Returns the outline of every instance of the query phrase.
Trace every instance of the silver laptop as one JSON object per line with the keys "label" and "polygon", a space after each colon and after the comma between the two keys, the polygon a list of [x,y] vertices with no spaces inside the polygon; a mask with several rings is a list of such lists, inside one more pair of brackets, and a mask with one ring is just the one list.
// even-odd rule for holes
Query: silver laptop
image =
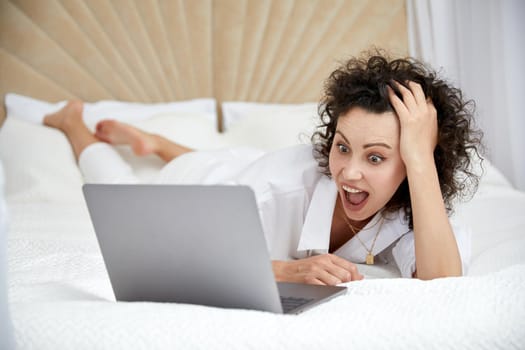
{"label": "silver laptop", "polygon": [[188,303],[228,308],[237,308],[261,310],[279,313],[299,313],[321,302],[346,292],[346,288],[275,282],[270,259],[253,191],[247,186],[199,185],[157,185],[87,184],[82,187],[85,198],[116,299],[120,301],[146,301]]}

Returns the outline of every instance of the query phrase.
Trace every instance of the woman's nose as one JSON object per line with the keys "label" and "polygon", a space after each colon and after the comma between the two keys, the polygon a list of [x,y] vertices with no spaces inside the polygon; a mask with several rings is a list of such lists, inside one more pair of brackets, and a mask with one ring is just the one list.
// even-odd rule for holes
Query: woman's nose
{"label": "woman's nose", "polygon": [[348,162],[343,170],[343,175],[346,181],[347,180],[360,180],[363,176],[363,174],[361,169],[358,164],[355,164],[355,162]]}

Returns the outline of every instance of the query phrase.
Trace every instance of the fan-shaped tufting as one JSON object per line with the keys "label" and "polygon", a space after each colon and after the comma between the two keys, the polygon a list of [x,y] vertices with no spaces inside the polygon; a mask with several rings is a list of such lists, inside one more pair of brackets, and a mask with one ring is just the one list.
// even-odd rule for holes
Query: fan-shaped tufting
{"label": "fan-shaped tufting", "polygon": [[0,93],[14,92],[52,101],[75,98],[91,101],[106,99],[151,102],[187,99],[197,97],[215,97],[218,101],[231,100],[292,103],[318,100],[323,81],[339,60],[374,45],[404,55],[407,51],[407,35],[404,0],[127,0],[0,0]]}

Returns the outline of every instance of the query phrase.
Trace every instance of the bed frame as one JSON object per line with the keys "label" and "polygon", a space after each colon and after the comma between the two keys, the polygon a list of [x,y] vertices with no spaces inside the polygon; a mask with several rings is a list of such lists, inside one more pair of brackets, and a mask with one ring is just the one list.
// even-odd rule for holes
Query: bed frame
{"label": "bed frame", "polygon": [[[9,91],[53,102],[75,97],[90,102],[105,99],[144,102],[156,102],[213,96],[218,101],[248,101],[286,103],[310,102],[319,100],[323,81],[339,60],[368,48],[372,45],[386,49],[395,54],[406,56],[408,43],[404,0],[162,0],[137,1],[127,0],[0,0],[0,93],[2,97]],[[0,124],[5,117],[5,107],[1,106]]]}

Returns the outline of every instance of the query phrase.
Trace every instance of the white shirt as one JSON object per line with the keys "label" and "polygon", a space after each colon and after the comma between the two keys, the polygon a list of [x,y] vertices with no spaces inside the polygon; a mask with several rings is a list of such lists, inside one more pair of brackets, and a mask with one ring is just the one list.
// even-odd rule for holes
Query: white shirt
{"label": "white shirt", "polygon": [[[261,151],[250,149],[231,149],[215,151],[203,151],[188,153],[176,158],[164,167],[155,182],[160,183],[187,183],[247,185],[254,190],[271,258],[275,260],[285,260],[304,257],[328,252],[333,213],[337,197],[337,189],[334,181],[319,171],[317,160],[313,158],[311,145],[300,145],[265,154]],[[362,244],[355,236],[333,253],[355,263],[363,263],[376,235],[377,237],[372,253],[383,261],[394,261],[403,277],[411,277],[415,269],[415,257],[414,236],[401,212],[387,215],[378,233],[380,216],[378,213],[358,234]],[[90,164],[95,164],[105,157],[109,160],[105,163],[115,168],[118,162],[115,155],[101,154],[109,151],[110,147],[98,146],[83,152],[79,161],[84,174],[89,173]],[[460,227],[453,226],[465,275],[470,257],[470,232]],[[108,172],[107,168],[99,165],[94,170]],[[98,175],[98,183],[103,179]]]}
{"label": "white shirt", "polygon": [[[315,254],[328,253],[333,213],[338,195],[336,186],[334,181],[319,171],[317,160],[313,158],[311,145],[301,145],[269,153],[263,156],[259,155],[238,173],[234,175],[221,172],[219,178],[212,170],[200,181],[210,183],[220,179],[223,183],[248,185],[254,190],[257,200],[261,219],[272,259],[286,260],[294,258],[302,258]],[[378,235],[372,252],[384,261],[389,259],[394,260],[402,276],[410,278],[415,270],[415,257],[414,236],[401,211],[387,216],[378,233],[380,214],[376,215],[358,234],[362,244],[355,236],[333,253],[355,263],[363,263],[376,235]],[[464,271],[470,258],[470,236],[468,231],[458,227],[454,227]],[[222,164],[221,169],[230,169],[229,165]],[[215,152],[215,160],[222,158]]]}

